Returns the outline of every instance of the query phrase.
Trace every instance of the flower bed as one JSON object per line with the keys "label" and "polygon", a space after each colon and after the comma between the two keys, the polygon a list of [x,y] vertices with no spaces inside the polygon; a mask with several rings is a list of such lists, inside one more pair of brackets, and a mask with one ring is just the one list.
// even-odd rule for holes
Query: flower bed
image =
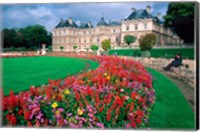
{"label": "flower bed", "polygon": [[21,57],[25,57],[38,56],[42,56],[34,53],[24,53],[26,54],[18,53],[1,53],[0,56],[0,58],[8,58]]}
{"label": "flower bed", "polygon": [[66,54],[66,56],[71,57],[86,58],[98,61],[100,65],[96,70],[92,70],[77,76],[71,76],[67,77],[63,80],[49,80],[49,85],[36,88],[32,85],[29,91],[20,93],[16,95],[11,91],[9,96],[3,98],[3,125],[10,126],[21,126],[44,127],[59,127],[82,128],[142,128],[146,127],[151,110],[155,100],[155,94],[152,85],[152,78],[140,62],[131,60],[127,60],[116,57],[100,56]]}

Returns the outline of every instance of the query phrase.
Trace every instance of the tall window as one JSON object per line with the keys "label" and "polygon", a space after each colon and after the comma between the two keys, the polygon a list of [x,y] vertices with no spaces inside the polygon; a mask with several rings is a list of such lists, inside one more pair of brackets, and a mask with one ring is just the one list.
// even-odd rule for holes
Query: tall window
{"label": "tall window", "polygon": [[127,32],[129,30],[129,26],[127,26],[126,28]]}
{"label": "tall window", "polygon": [[144,23],[144,29],[147,29],[147,23]]}
{"label": "tall window", "polygon": [[135,30],[138,30],[138,24],[135,24]]}

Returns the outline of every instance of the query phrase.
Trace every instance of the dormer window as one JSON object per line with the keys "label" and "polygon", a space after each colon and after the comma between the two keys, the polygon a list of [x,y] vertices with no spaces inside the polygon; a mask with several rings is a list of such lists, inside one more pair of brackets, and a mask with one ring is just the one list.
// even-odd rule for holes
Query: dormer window
{"label": "dormer window", "polygon": [[127,32],[129,30],[129,26],[127,26],[126,28]]}
{"label": "dormer window", "polygon": [[144,23],[144,29],[147,29],[147,23]]}
{"label": "dormer window", "polygon": [[138,30],[138,24],[135,24],[135,30]]}

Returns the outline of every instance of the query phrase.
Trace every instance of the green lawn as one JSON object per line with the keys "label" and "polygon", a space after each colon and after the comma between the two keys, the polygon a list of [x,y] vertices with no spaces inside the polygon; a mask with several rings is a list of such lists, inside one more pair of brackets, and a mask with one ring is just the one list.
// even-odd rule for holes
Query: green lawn
{"label": "green lawn", "polygon": [[[154,48],[150,51],[151,53],[151,57],[164,57],[164,53],[165,54],[167,55],[165,57],[169,58],[173,58],[176,54],[178,52],[180,52],[182,54],[183,58],[195,59],[194,58],[194,53],[195,49],[193,48],[168,48],[158,49]],[[120,49],[118,50],[111,50],[109,51],[109,55],[111,55],[115,53],[116,51],[118,55],[129,56],[133,56],[137,50],[138,54],[141,54],[141,50],[139,49]]]}
{"label": "green lawn", "polygon": [[153,110],[150,117],[150,122],[149,126],[150,128],[167,129],[194,129],[194,114],[191,108],[181,92],[175,84],[164,75],[152,69],[148,68],[148,70],[153,76],[156,80],[152,81],[155,89],[156,95],[156,101],[154,105]]}
{"label": "green lawn", "polygon": [[70,75],[78,73],[81,69],[84,69],[86,65],[85,64],[86,62],[90,64],[90,69],[94,69],[100,65],[96,62],[90,60],[84,59],[73,58],[42,56],[44,57],[31,57],[11,58],[3,58],[2,61],[2,70],[3,74],[2,77],[3,81],[3,85],[4,95],[8,95],[11,88],[16,94],[16,92],[21,91],[28,90],[31,85],[39,86],[40,85],[48,82],[48,78],[52,79],[56,79],[63,78],[70,74]]}

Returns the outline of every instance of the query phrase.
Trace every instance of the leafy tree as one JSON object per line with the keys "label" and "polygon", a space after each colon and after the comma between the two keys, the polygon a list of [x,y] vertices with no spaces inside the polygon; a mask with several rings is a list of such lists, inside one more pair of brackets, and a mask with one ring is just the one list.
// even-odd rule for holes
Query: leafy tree
{"label": "leafy tree", "polygon": [[135,42],[136,41],[136,37],[131,35],[125,35],[124,38],[124,42],[128,45],[130,46],[130,44]]}
{"label": "leafy tree", "polygon": [[64,47],[65,46],[60,46],[60,50],[63,51]]}
{"label": "leafy tree", "polygon": [[95,51],[94,52],[98,50],[100,48],[96,45],[92,45],[90,46],[91,50]]}
{"label": "leafy tree", "polygon": [[74,51],[79,47],[76,45],[73,46]]}
{"label": "leafy tree", "polygon": [[193,43],[194,41],[194,15],[195,3],[193,2],[172,2],[174,3],[170,3],[168,6],[167,14],[164,17],[165,21],[164,25],[173,29],[177,34],[179,36],[183,39],[185,43]]}
{"label": "leafy tree", "polygon": [[111,41],[108,39],[106,39],[101,42],[103,50],[107,51],[107,50],[111,49]]}
{"label": "leafy tree", "polygon": [[15,28],[11,29],[3,29],[3,47],[6,48],[12,47],[14,48],[18,48],[23,47],[31,49],[35,49],[35,47],[40,48],[41,48],[41,44],[44,43],[48,46],[52,45],[52,35],[51,33],[47,31],[45,27],[41,25],[31,25],[33,26],[28,26],[24,28],[16,29]]}
{"label": "leafy tree", "polygon": [[156,43],[157,38],[156,34],[152,33],[148,33],[150,34],[147,34],[143,36],[139,39],[139,44],[140,48],[142,51],[151,50],[152,48]]}

